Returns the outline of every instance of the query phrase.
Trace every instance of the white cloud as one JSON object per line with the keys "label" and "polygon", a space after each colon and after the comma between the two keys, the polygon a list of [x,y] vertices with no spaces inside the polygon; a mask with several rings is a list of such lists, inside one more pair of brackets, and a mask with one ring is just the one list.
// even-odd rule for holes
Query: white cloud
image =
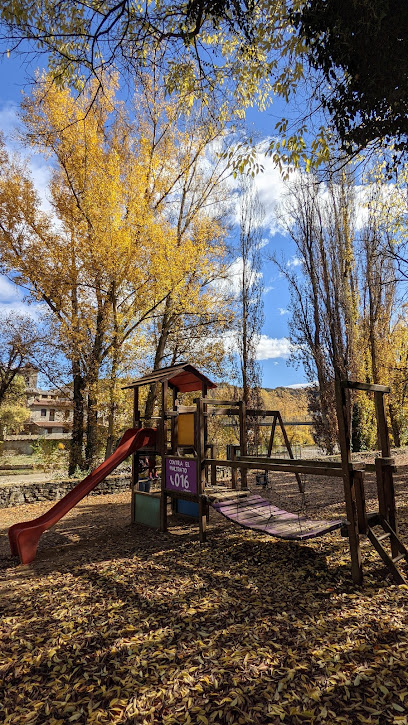
{"label": "white cloud", "polygon": [[51,172],[51,166],[46,164],[41,156],[34,156],[29,159],[29,165],[34,185],[39,195],[41,205],[41,209],[45,212],[48,212],[52,209],[47,197],[47,192],[50,180]]}
{"label": "white cloud", "polygon": [[0,302],[0,315],[7,315],[13,312],[18,313],[26,317],[30,317],[34,320],[38,320],[41,314],[42,309],[40,305],[28,305],[22,301],[18,301],[11,304]]}
{"label": "white cloud", "polygon": [[11,282],[4,276],[0,274],[0,303],[11,303],[20,299],[21,295],[19,288]]}
{"label": "white cloud", "polygon": [[42,310],[42,306],[38,304],[34,304],[30,305],[23,301],[23,291],[16,285],[11,282],[7,277],[0,275],[0,313],[6,315],[12,312],[20,313],[33,319],[38,319]]}
{"label": "white cloud", "polygon": [[259,198],[264,208],[265,212],[264,226],[268,228],[270,235],[272,236],[281,231],[280,226],[276,217],[276,209],[282,200],[285,189],[285,183],[279,169],[270,157],[268,157],[261,151],[258,155],[258,161],[262,165],[264,170],[255,177],[255,186],[258,192]]}
{"label": "white cloud", "polygon": [[291,259],[287,261],[287,267],[297,267],[302,265],[302,263],[303,263],[301,258],[294,255]]}
{"label": "white cloud", "polygon": [[18,123],[17,112],[17,105],[11,102],[6,102],[0,110],[0,128],[3,133],[8,135],[14,132],[16,128]]}
{"label": "white cloud", "polygon": [[289,310],[287,309],[282,308],[278,308],[279,312],[279,313],[281,316],[289,314]]}
{"label": "white cloud", "polygon": [[13,103],[6,103],[0,109],[0,129],[6,136],[5,143],[7,151],[11,155],[16,153],[27,162],[28,168],[31,174],[34,185],[39,195],[41,208],[44,211],[48,212],[51,208],[47,197],[47,189],[49,184],[52,165],[50,160],[46,161],[41,154],[28,153],[27,149],[19,142],[16,133],[19,121],[18,116],[18,106]]}
{"label": "white cloud", "polygon": [[[263,206],[265,215],[261,227],[268,231],[269,235],[273,236],[277,233],[282,231],[280,224],[276,217],[276,208],[281,202],[286,191],[286,184],[279,169],[270,156],[269,158],[265,153],[271,139],[266,137],[257,147],[258,152],[256,158],[257,163],[263,167],[263,171],[258,173],[254,178],[254,186],[258,193],[259,199]],[[239,210],[239,177],[236,179],[230,178],[231,191],[236,197],[235,212],[233,215],[233,221],[237,224],[239,224],[240,215]],[[262,246],[266,246],[269,241],[265,237],[262,242]],[[298,172],[293,172],[290,178],[294,178]]]}
{"label": "white cloud", "polygon": [[296,383],[294,384],[287,385],[284,387],[288,388],[293,389],[301,389],[311,387],[311,385],[314,383]]}
{"label": "white cloud", "polygon": [[263,360],[280,358],[287,359],[290,355],[292,351],[292,346],[288,338],[271,338],[266,335],[261,335],[257,348],[256,356],[257,360]]}
{"label": "white cloud", "polygon": [[[241,289],[243,266],[243,257],[237,257],[230,265],[228,269],[228,276],[222,279],[218,279],[212,284],[219,290],[227,294],[233,294],[234,297],[238,297]],[[254,278],[262,278],[263,276],[262,272],[255,273],[248,264],[248,276]],[[268,291],[273,288],[268,288]]]}

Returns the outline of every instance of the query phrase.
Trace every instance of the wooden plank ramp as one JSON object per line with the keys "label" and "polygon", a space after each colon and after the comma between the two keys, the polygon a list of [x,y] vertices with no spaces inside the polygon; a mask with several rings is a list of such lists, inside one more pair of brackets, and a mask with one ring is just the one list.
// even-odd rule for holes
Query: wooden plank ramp
{"label": "wooden plank ramp", "polygon": [[280,509],[258,495],[253,494],[246,497],[220,500],[210,499],[211,506],[228,519],[243,527],[266,533],[274,537],[291,540],[304,540],[320,536],[340,528],[345,522],[341,520],[313,520],[299,514],[293,513]]}

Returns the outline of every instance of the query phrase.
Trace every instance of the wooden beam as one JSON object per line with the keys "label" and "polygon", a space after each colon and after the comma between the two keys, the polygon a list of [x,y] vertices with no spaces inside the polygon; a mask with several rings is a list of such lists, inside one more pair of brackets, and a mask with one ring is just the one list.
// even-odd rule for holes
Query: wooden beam
{"label": "wooden beam", "polygon": [[230,400],[222,400],[210,398],[205,400],[207,402],[209,406],[218,406],[218,405],[234,407],[234,408],[238,408],[240,404],[236,401]]}
{"label": "wooden beam", "polygon": [[264,459],[256,460],[249,458],[242,458],[240,457],[236,460],[210,459],[206,459],[207,464],[212,465],[213,463],[218,465],[233,468],[231,469],[245,468],[245,470],[267,470],[294,473],[320,475],[330,477],[336,477],[340,478],[344,475],[341,468],[334,468],[316,464],[315,466],[311,465],[304,466],[295,462],[291,463],[280,458],[280,462],[272,463]]}
{"label": "wooden beam", "polygon": [[348,527],[347,525],[351,559],[352,577],[355,583],[362,583],[363,574],[358,525],[357,507],[354,486],[354,475],[351,466],[351,441],[350,418],[350,402],[346,392],[346,386],[342,385],[337,374],[335,380],[335,393],[340,447],[342,463],[342,470]]}
{"label": "wooden beam", "polygon": [[343,380],[340,384],[343,389],[351,389],[363,391],[374,392],[389,393],[391,387],[374,384],[370,384],[345,380]]}

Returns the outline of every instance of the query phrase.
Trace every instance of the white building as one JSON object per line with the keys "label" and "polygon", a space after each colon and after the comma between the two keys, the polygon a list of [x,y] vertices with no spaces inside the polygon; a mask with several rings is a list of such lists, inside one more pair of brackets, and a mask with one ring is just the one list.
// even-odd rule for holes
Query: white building
{"label": "white building", "polygon": [[38,387],[38,370],[28,366],[20,371],[26,382],[27,407],[30,411],[30,417],[25,426],[25,433],[32,435],[52,435],[56,434],[60,437],[70,437],[72,426],[73,411],[72,392],[67,388],[63,390],[45,390]]}

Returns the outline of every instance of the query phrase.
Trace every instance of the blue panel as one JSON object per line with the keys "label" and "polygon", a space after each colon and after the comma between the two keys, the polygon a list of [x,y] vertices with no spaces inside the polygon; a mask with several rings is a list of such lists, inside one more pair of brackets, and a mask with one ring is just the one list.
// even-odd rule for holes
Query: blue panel
{"label": "blue panel", "polygon": [[199,510],[198,503],[185,500],[181,499],[176,499],[176,512],[183,515],[192,517],[198,519],[199,514]]}

